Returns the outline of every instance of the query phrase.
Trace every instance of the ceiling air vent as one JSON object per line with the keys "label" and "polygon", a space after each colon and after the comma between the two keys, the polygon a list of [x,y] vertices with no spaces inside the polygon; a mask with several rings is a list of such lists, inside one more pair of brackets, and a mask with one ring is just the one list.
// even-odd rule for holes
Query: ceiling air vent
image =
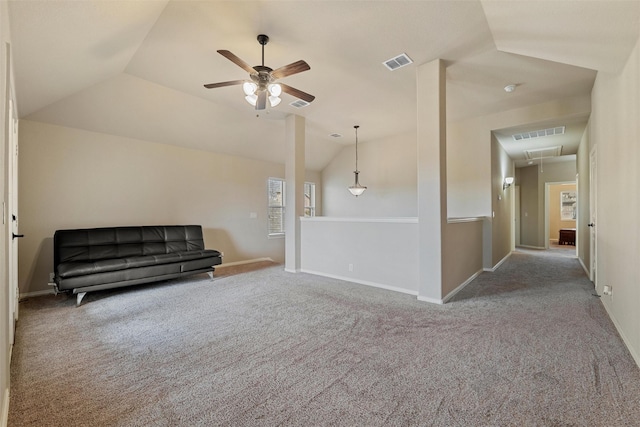
{"label": "ceiling air vent", "polygon": [[538,149],[528,150],[524,150],[525,157],[530,160],[550,158],[551,157],[557,157],[561,155],[562,151],[562,146],[557,146],[555,147],[551,147]]}
{"label": "ceiling air vent", "polygon": [[335,138],[341,138],[342,136],[341,134],[337,133],[333,133],[329,135],[330,137]]}
{"label": "ceiling air vent", "polygon": [[512,135],[515,141],[528,140],[541,137],[555,135],[560,135],[565,133],[565,126],[557,127],[539,130],[521,133]]}
{"label": "ceiling air vent", "polygon": [[385,61],[383,63],[388,69],[392,71],[410,64],[414,62],[404,53],[396,57]]}
{"label": "ceiling air vent", "polygon": [[300,99],[299,99],[295,101],[288,104],[296,108],[302,108],[307,106],[311,104],[310,103]]}

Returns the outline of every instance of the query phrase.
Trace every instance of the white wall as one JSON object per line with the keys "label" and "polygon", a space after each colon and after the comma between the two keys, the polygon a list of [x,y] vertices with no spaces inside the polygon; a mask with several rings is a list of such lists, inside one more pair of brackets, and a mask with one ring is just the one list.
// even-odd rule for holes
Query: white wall
{"label": "white wall", "polygon": [[[21,231],[27,236],[20,242],[20,293],[29,293],[47,290],[48,274],[53,271],[52,260],[53,254],[52,237],[56,229],[127,225],[200,224],[203,228],[206,246],[224,252],[224,263],[269,257],[281,263],[284,258],[284,238],[269,239],[267,234],[267,177],[285,177],[283,165],[115,136],[23,120],[20,126],[20,195]],[[309,173],[306,180],[319,182],[319,173]],[[250,218],[250,213],[257,213],[257,219]]]}
{"label": "white wall", "polygon": [[319,217],[315,218],[303,218],[301,222],[302,236],[302,271],[417,295],[418,289],[418,229],[417,218],[352,218]]}
{"label": "white wall", "polygon": [[361,184],[368,187],[364,194],[356,198],[346,189],[354,183],[355,155],[355,143],[346,147],[322,170],[323,204],[323,215],[341,217],[412,217],[417,215],[417,182],[416,137],[415,133],[400,135],[384,140],[366,141],[366,129],[359,128],[358,165]]}
{"label": "white wall", "polygon": [[600,72],[597,77],[592,94],[594,108],[589,125],[590,142],[597,147],[597,262],[596,268],[598,293],[602,293],[603,285],[610,285],[614,294],[600,298],[630,349],[636,361],[640,366],[640,257],[640,55],[640,45],[636,44],[627,64],[619,75],[612,75]]}

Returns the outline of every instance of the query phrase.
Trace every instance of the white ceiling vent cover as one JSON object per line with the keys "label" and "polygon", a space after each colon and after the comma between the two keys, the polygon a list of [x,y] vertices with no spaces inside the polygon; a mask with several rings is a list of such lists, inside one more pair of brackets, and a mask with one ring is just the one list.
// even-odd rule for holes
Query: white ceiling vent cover
{"label": "white ceiling vent cover", "polygon": [[388,69],[392,71],[410,64],[414,62],[404,53],[403,54],[385,61],[383,63]]}
{"label": "white ceiling vent cover", "polygon": [[557,157],[561,155],[562,151],[562,146],[557,146],[555,147],[551,147],[538,149],[528,150],[524,150],[525,158],[532,160],[543,158],[542,159],[553,157]]}
{"label": "white ceiling vent cover", "polygon": [[556,135],[560,135],[565,133],[565,126],[557,127],[539,130],[527,132],[522,133],[513,135],[513,139],[516,141],[527,140],[547,136]]}
{"label": "white ceiling vent cover", "polygon": [[296,108],[302,108],[307,106],[311,104],[310,103],[300,99],[294,101],[289,104],[290,105]]}

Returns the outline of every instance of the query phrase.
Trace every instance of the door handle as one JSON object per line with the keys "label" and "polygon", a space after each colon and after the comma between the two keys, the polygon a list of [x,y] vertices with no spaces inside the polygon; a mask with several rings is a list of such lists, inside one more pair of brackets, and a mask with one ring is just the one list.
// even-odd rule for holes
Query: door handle
{"label": "door handle", "polygon": [[592,222],[592,223],[587,224],[588,227],[595,227],[595,223]]}
{"label": "door handle", "polygon": [[25,236],[22,234],[18,234],[12,233],[12,240],[16,238],[22,238]]}

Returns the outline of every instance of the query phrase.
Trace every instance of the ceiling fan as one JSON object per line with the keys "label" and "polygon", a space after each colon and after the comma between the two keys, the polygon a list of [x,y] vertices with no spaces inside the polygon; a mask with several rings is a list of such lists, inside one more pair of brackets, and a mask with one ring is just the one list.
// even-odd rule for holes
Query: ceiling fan
{"label": "ceiling fan", "polygon": [[281,100],[279,96],[283,92],[310,103],[316,97],[300,90],[276,81],[282,78],[305,71],[309,70],[310,66],[303,60],[297,61],[274,70],[264,65],[264,46],[268,43],[269,39],[268,35],[261,34],[256,37],[261,46],[262,44],[262,64],[252,67],[228,50],[218,50],[217,52],[237,65],[249,73],[251,81],[243,80],[237,80],[217,83],[205,84],[204,87],[208,89],[242,84],[245,95],[245,99],[258,110],[265,110],[268,100],[271,107],[274,107],[279,104]]}

